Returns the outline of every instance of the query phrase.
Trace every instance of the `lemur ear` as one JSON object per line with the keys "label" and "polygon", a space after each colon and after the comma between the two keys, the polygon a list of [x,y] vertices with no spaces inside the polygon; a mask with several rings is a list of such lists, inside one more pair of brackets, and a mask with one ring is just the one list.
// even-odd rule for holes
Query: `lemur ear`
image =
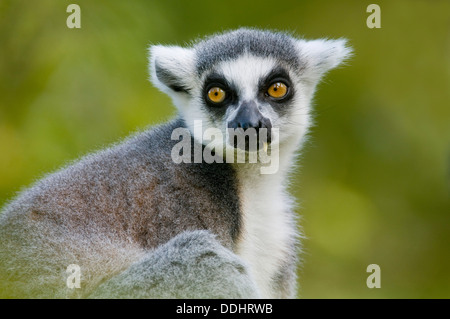
{"label": "lemur ear", "polygon": [[328,71],[336,67],[352,55],[352,49],[347,44],[347,40],[343,39],[331,40],[320,39],[316,40],[297,40],[297,46],[300,56],[300,61],[303,62],[305,67],[303,75],[304,76],[313,80],[317,80]]}
{"label": "lemur ear", "polygon": [[195,57],[194,50],[175,46],[168,46],[156,45],[149,48],[150,58],[150,77],[153,84],[161,90],[166,93],[180,92],[181,93],[188,93],[193,86],[191,83],[192,81],[195,70]]}

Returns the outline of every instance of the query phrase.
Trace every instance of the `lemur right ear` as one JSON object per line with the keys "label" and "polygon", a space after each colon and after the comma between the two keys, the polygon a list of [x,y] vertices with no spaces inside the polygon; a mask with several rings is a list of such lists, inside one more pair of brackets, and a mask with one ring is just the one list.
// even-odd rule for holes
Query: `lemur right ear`
{"label": "lemur right ear", "polygon": [[299,50],[300,58],[304,65],[303,76],[313,80],[318,80],[328,71],[338,66],[352,55],[352,49],[348,45],[346,39],[329,40],[325,39],[319,39],[315,40],[297,40],[297,49]]}
{"label": "lemur right ear", "polygon": [[153,84],[161,90],[166,93],[180,92],[181,93],[188,93],[193,86],[193,77],[195,70],[195,57],[194,50],[175,46],[168,46],[157,45],[149,47],[150,59],[150,77]]}

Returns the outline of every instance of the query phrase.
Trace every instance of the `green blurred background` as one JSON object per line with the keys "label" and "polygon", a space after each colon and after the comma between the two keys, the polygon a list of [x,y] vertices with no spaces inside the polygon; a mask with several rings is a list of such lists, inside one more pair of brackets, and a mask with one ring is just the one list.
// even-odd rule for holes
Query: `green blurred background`
{"label": "green blurred background", "polygon": [[[346,67],[332,71],[320,85],[315,100],[316,126],[302,156],[301,167],[293,177],[292,189],[301,204],[301,224],[307,238],[304,242],[303,267],[299,270],[300,298],[450,298],[450,1],[377,1],[381,8],[381,29],[369,29],[366,25],[368,1],[195,1],[61,1],[16,1],[0,0],[0,207],[22,189],[43,175],[82,155],[107,145],[151,124],[162,122],[174,115],[175,111],[168,98],[150,85],[147,70],[147,48],[151,43],[184,44],[197,37],[240,26],[249,26],[293,31],[306,38],[329,37],[347,37],[356,53]],[[81,29],[68,29],[66,7],[73,2],[81,6]],[[381,289],[368,289],[366,267],[373,262],[381,267]]]}

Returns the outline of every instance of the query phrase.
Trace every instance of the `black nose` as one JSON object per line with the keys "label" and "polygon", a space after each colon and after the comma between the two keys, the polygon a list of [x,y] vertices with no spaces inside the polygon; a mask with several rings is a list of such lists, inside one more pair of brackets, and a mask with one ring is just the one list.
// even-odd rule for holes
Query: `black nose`
{"label": "black nose", "polygon": [[228,123],[228,127],[234,129],[241,128],[245,130],[249,128],[259,129],[261,128],[265,128],[269,130],[271,127],[271,123],[269,119],[263,116],[259,109],[257,105],[254,101],[246,101],[241,104],[238,109],[235,115]]}
{"label": "black nose", "polygon": [[[256,149],[260,148],[260,135],[261,133],[265,135],[263,138],[264,142],[270,143],[271,139],[271,121],[261,113],[257,105],[254,101],[244,101],[238,108],[233,118],[227,122],[227,127],[235,130],[234,135],[230,137],[234,139],[229,141],[236,147],[249,150],[254,150],[255,148],[249,145],[250,137],[256,133],[255,137],[257,141]],[[235,138],[239,139],[239,135],[246,135],[245,142],[245,146],[235,140]]]}

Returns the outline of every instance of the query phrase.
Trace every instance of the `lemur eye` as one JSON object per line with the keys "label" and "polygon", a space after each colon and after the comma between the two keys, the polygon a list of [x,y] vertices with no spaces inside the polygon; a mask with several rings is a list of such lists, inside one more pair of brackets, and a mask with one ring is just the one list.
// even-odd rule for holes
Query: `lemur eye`
{"label": "lemur eye", "polygon": [[267,91],[267,94],[272,97],[278,99],[282,98],[287,94],[288,88],[285,83],[280,82],[276,82],[269,87]]}
{"label": "lemur eye", "polygon": [[208,92],[208,98],[211,102],[216,103],[220,103],[223,101],[224,101],[226,94],[224,90],[218,87],[212,87]]}

